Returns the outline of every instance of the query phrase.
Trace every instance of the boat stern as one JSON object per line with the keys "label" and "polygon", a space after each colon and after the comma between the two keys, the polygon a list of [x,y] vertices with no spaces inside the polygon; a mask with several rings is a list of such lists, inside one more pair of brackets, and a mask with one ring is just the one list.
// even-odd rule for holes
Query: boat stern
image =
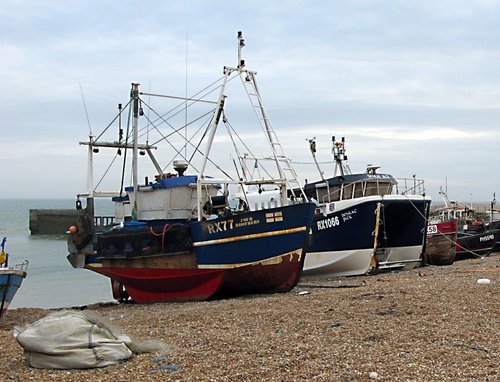
{"label": "boat stern", "polygon": [[68,229],[66,233],[67,237],[68,254],[67,259],[74,268],[84,268],[86,261],[87,255],[90,255],[94,253],[94,237],[91,218],[86,213],[82,213]]}

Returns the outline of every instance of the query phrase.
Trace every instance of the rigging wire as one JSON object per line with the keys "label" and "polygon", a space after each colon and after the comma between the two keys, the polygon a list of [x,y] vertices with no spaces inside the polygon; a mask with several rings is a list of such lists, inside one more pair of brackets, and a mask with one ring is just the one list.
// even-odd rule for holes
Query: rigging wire
{"label": "rigging wire", "polygon": [[[150,126],[149,119],[149,114],[150,110],[148,107],[148,125],[146,126],[147,130],[146,137],[146,144],[148,144],[149,140],[149,124]],[[150,94],[151,92],[151,81],[149,81],[149,88],[148,90]],[[149,94],[148,99],[150,103],[151,101],[151,97]]]}
{"label": "rigging wire", "polygon": [[[94,191],[95,193],[97,189],[108,173],[112,166],[115,161],[119,155],[120,154],[116,153],[109,165],[105,171],[95,187],[94,186]],[[120,195],[121,197],[121,194]]]}
{"label": "rigging wire", "polygon": [[[423,214],[421,212],[413,202],[408,196],[405,192],[403,195],[404,195],[418,213],[423,217],[426,224],[426,228],[429,223],[430,219],[428,218]],[[444,234],[440,232],[438,232],[438,234],[443,236],[448,240],[455,245],[459,245],[458,242],[453,240]],[[474,256],[477,258],[483,257],[479,255],[469,249],[462,247],[465,251]]]}
{"label": "rigging wire", "polygon": [[[170,145],[175,152],[184,159],[190,163],[194,170],[199,171],[192,163],[192,160],[195,154],[205,155],[199,148],[203,140],[206,135],[208,130],[211,125],[214,113],[214,108],[188,123],[188,126],[203,119],[204,118],[210,116],[198,130],[196,130],[191,139],[186,139],[186,144],[188,144],[194,148],[193,152],[190,158],[188,160],[182,153],[182,147],[179,151],[168,139],[173,135],[176,134],[182,136],[181,130],[186,126],[182,126],[176,129],[167,121],[164,122],[174,130],[167,135],[163,135],[159,129],[152,123],[153,127],[155,128],[162,138],[154,142],[153,145],[155,145],[163,141]],[[199,141],[197,145],[195,145],[190,141],[203,129],[201,128],[206,124],[205,130]],[[231,179],[232,179],[230,175],[226,172],[210,158],[207,158],[209,162],[213,165],[226,176]],[[159,115],[154,109],[150,109],[154,114]],[[172,159],[164,168],[163,171],[173,161]],[[146,108],[150,106],[146,104]]]}
{"label": "rigging wire", "polygon": [[[152,146],[165,140],[180,156],[186,159],[186,155],[184,155],[171,144],[167,139],[175,134],[183,134],[179,131],[183,129],[187,131],[187,127],[199,121],[208,116],[213,115],[209,120],[211,121],[214,113],[214,108],[190,122],[185,124],[178,129],[175,128],[167,121],[182,112],[181,107],[187,105],[188,108],[199,102],[208,102],[201,99],[196,99],[196,97],[205,98],[216,91],[221,88],[221,84],[217,85],[225,77],[223,76],[205,87],[193,95],[193,97],[180,103],[169,111],[161,115],[147,103],[140,99],[142,105],[145,105],[148,109],[148,113],[145,117],[148,121],[148,125],[139,130],[141,133],[140,137],[145,136],[149,141],[149,134],[151,126],[163,137],[151,145]],[[120,188],[120,196],[123,195],[126,168],[127,154],[127,150],[132,138],[130,129],[132,109],[130,106],[132,101],[132,97],[122,109],[105,128],[94,141],[100,140],[118,118],[121,118],[121,114],[128,106],[128,112],[127,125],[125,137],[123,161]],[[203,155],[203,152],[199,148],[211,125],[209,122],[196,146],[186,136],[185,153],[186,154],[188,145],[193,147],[194,151],[189,161],[191,161],[196,153]],[[161,124],[165,124],[174,130],[170,133],[164,136],[158,128]],[[208,157],[208,161],[218,169],[222,173],[230,179],[234,180],[231,176],[212,160]],[[119,155],[117,153],[113,159],[96,187],[98,187]],[[88,122],[90,134],[92,134],[90,122],[88,115],[82,90],[80,85],[83,100]],[[141,92],[140,95],[148,95],[149,97],[160,96],[155,94]],[[157,117],[153,122],[149,115],[151,111]],[[202,126],[192,135],[191,139],[200,133]],[[232,80],[237,77],[229,78],[228,82]],[[191,164],[194,170],[198,170]],[[160,121],[158,125],[155,124]]]}
{"label": "rigging wire", "polygon": [[188,106],[187,102],[188,92],[188,32],[186,29],[186,42],[185,40],[186,47],[185,68],[185,95],[186,99],[185,104],[185,116],[184,114],[185,122],[185,130],[184,135],[185,139],[184,152],[184,156],[187,157],[187,136],[188,132],[187,128],[188,124],[187,125],[188,115]]}
{"label": "rigging wire", "polygon": [[128,112],[127,125],[125,142],[124,155],[122,166],[122,170],[120,188],[120,196],[121,198],[123,192],[124,186],[124,182],[126,166],[126,162],[128,149],[128,142],[130,134],[131,134],[130,129],[130,125],[132,114],[132,107],[129,107],[132,100],[132,99],[127,103],[126,107],[128,107]]}
{"label": "rigging wire", "polygon": [[[215,108],[195,119],[189,123],[188,122],[188,126],[202,119],[203,117],[210,116],[208,120],[197,129],[190,139],[186,139],[186,145],[188,144],[192,146],[194,149],[189,159],[183,156],[181,152],[173,146],[173,144],[166,139],[175,133],[180,134],[180,132],[185,126],[181,126],[180,128],[176,129],[172,126],[166,121],[164,122],[171,127],[174,131],[164,137],[158,129],[158,131],[163,138],[154,143],[157,144],[163,140],[167,142],[177,153],[179,155],[185,159],[190,163],[194,170],[199,171],[192,163],[194,157],[196,153],[197,153],[203,156],[204,154],[199,148],[205,137],[208,132],[213,120]],[[215,166],[222,173],[230,179],[233,180],[231,176],[218,165],[210,158],[207,158],[208,162]],[[190,142],[202,130],[202,126],[205,126],[204,132],[199,140],[197,146]],[[165,169],[175,159],[173,159],[163,168]]]}
{"label": "rigging wire", "polygon": [[[252,151],[248,146],[238,134],[236,131],[228,121],[227,118],[224,118],[226,128],[231,139],[233,143],[233,146],[235,150],[238,155],[238,158],[241,166],[244,167],[247,173],[251,173],[250,172],[247,165],[245,160],[244,162],[241,158],[242,157],[233,137],[233,133],[235,135],[243,146],[250,154],[254,159],[255,157],[256,162],[259,163]],[[273,176],[262,166],[261,166],[266,174],[267,176],[271,178]]]}
{"label": "rigging wire", "polygon": [[[104,134],[113,124],[120,116],[120,113],[118,113],[113,119],[99,135],[94,141],[98,141]],[[124,109],[128,107],[132,101],[132,99],[131,98],[123,108]]]}
{"label": "rigging wire", "polygon": [[[233,144],[233,148],[234,148],[237,155],[238,161],[239,162],[241,167],[243,167],[243,172],[245,175],[245,171],[246,163],[241,160],[242,155],[241,154],[236,144],[231,132],[231,128],[229,123],[227,120],[225,114],[223,117],[224,124],[228,133],[229,136]],[[237,172],[238,179],[243,179],[241,178],[240,178],[238,170],[234,159],[233,157],[233,162],[236,170]],[[245,146],[244,142],[243,145]]]}
{"label": "rigging wire", "polygon": [[[201,155],[201,151],[199,150],[199,146],[200,146],[209,130],[210,127],[212,123],[213,117],[216,115],[214,114],[210,122],[207,126],[202,136],[199,140],[197,145],[196,146],[194,151],[191,156],[189,160],[189,162],[191,162],[196,152],[199,152]],[[212,164],[227,177],[231,180],[234,180],[231,176],[212,160],[211,159],[207,157],[207,160]]]}
{"label": "rigging wire", "polygon": [[[182,147],[181,149],[177,149],[168,139],[169,138],[176,133],[182,136],[182,132],[180,131],[185,127],[183,126],[182,126],[176,129],[168,123],[167,124],[174,130],[167,135],[163,135],[161,131],[158,128],[158,127],[153,124],[152,125],[154,128],[162,138],[158,140],[153,143],[153,146],[163,141],[164,141],[175,151],[176,155],[174,155],[174,157],[178,155],[179,156],[186,160],[188,159],[182,154]],[[163,168],[163,172],[165,169],[173,160],[172,160]],[[191,164],[192,168],[198,171],[195,167]],[[211,112],[204,115],[205,116],[210,115],[211,113]],[[156,114],[156,113],[153,109],[152,111]],[[200,120],[203,116],[199,118]],[[154,122],[150,121],[148,121],[152,123]]]}
{"label": "rigging wire", "polygon": [[[225,77],[220,77],[220,78],[208,85],[204,88],[199,91],[187,100],[193,102],[187,106],[189,107],[198,102],[211,103],[215,104],[217,102],[203,100],[207,97],[214,92],[221,88],[222,84],[216,85],[218,83],[222,81]],[[160,119],[164,120],[169,115],[173,113],[173,115],[167,118],[167,120],[177,115],[183,111],[183,107],[185,103],[184,97],[179,97],[167,96],[156,94],[149,94],[141,92],[140,91],[139,95],[149,95],[155,97],[167,98],[174,99],[179,99],[183,101],[178,104],[162,115],[158,114],[158,118],[154,121],[152,121],[156,123]],[[211,87],[215,87],[212,90]],[[207,92],[202,95],[203,92]]]}
{"label": "rigging wire", "polygon": [[[291,160],[292,164],[309,165],[315,165],[315,163],[313,162],[302,162],[292,161]],[[333,162],[329,161],[324,161],[326,162],[316,162],[319,164],[330,164]]]}
{"label": "rigging wire", "polygon": [[[180,135],[180,137],[184,138],[181,132],[181,130],[185,128],[185,126],[183,126],[176,128],[172,125],[166,120],[162,121],[173,130],[165,135],[160,131],[159,127],[161,124],[155,126],[155,121],[148,121],[158,133],[162,137],[152,143],[153,146],[161,142],[161,141],[165,141],[173,135],[176,134]],[[205,117],[212,115],[215,109],[212,109],[203,114],[195,119],[188,124],[192,124],[197,122]],[[155,109],[151,108],[146,104],[145,106],[151,109],[152,112],[157,116],[159,116]]]}
{"label": "rigging wire", "polygon": [[90,136],[94,135],[92,133],[91,125],[87,108],[86,104],[82,87],[81,83],[79,81],[79,85],[82,99],[86,116],[87,121],[89,129],[89,136]]}

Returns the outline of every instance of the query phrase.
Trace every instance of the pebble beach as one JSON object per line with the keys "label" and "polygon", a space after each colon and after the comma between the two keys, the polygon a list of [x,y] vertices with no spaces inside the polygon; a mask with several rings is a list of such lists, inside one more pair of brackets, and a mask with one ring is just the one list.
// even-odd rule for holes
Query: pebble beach
{"label": "pebble beach", "polygon": [[[287,293],[249,296],[204,302],[168,303],[145,305],[106,303],[72,308],[95,312],[135,339],[163,341],[170,349],[161,353],[134,354],[130,359],[104,368],[72,370],[36,369],[27,365],[22,348],[13,336],[14,326],[33,322],[55,310],[23,308],[9,310],[0,321],[0,381],[255,381],[500,381],[500,253],[495,253],[486,258],[457,261],[451,266],[426,266],[403,272],[383,273],[369,276],[332,278],[324,277],[302,278],[296,288]],[[478,283],[478,279],[488,279],[490,283]]]}

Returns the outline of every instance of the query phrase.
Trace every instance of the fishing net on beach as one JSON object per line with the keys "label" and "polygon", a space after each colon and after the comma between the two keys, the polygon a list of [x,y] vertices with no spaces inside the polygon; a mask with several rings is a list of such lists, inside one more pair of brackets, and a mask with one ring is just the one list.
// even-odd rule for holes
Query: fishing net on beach
{"label": "fishing net on beach", "polygon": [[101,317],[94,313],[81,311],[64,310],[50,314],[31,324],[14,328],[14,336],[19,344],[23,347],[28,365],[35,368],[62,369],[78,369],[104,367],[129,358],[135,353],[167,350],[165,345],[159,342],[145,341],[135,341],[130,337]]}

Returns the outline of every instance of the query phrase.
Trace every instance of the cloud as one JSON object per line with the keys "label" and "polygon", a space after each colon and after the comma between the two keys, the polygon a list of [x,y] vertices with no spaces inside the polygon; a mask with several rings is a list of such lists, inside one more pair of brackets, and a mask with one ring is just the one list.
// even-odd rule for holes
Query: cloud
{"label": "cloud", "polygon": [[[485,199],[500,183],[490,175],[499,167],[495,144],[498,139],[500,86],[498,41],[500,34],[497,18],[500,7],[499,1],[407,1],[400,3],[373,1],[326,2],[315,4],[297,0],[285,4],[254,0],[249,3],[189,1],[164,3],[146,0],[139,5],[128,0],[119,4],[94,1],[75,1],[68,3],[5,0],[0,9],[1,50],[0,77],[5,94],[1,102],[3,149],[11,159],[2,171],[12,181],[2,192],[2,197],[35,194],[42,196],[73,194],[82,190],[86,179],[79,170],[86,165],[86,152],[77,143],[88,135],[87,119],[80,90],[81,85],[92,130],[97,131],[104,127],[114,114],[118,103],[126,104],[131,82],[139,82],[143,91],[179,95],[190,94],[221,76],[223,65],[236,65],[236,31],[243,30],[246,43],[243,54],[249,68],[257,70],[260,89],[273,124],[287,153],[304,162],[310,160],[305,138],[317,136],[323,146],[324,161],[330,161],[328,144],[331,135],[347,137],[350,158],[354,167],[363,169],[366,163],[380,162],[387,171],[412,174],[416,171],[436,188],[446,175],[458,194],[478,193],[478,199]],[[227,115],[235,126],[243,128],[245,140],[256,140],[238,93],[228,98]],[[34,183],[48,185],[37,189],[22,186],[28,172]],[[478,187],[463,179],[466,172],[475,173]],[[45,171],[32,171],[35,164]],[[167,162],[172,155],[161,158]]]}

